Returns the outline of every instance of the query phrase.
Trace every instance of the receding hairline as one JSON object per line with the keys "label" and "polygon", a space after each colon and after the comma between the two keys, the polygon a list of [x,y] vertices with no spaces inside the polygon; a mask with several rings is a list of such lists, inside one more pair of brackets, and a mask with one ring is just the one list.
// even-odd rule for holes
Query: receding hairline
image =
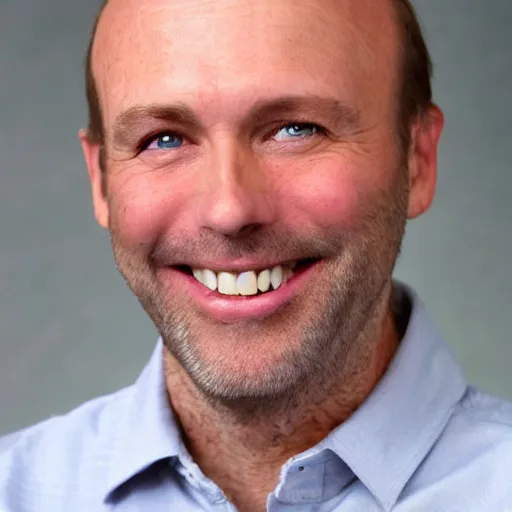
{"label": "receding hairline", "polygon": [[[87,55],[87,63],[88,73],[92,76],[94,76],[93,67],[93,60],[95,43],[97,38],[98,27],[101,20],[103,14],[107,6],[112,0],[103,0],[98,13],[96,17],[89,44]],[[386,0],[391,3],[394,8],[392,11],[395,14],[394,19],[398,26],[398,32],[401,37],[403,30],[400,26],[400,18],[399,11],[399,7],[410,0]]]}
{"label": "receding hairline", "polygon": [[[414,18],[413,22],[418,22],[409,0],[388,0],[392,6],[391,10],[397,33],[397,61],[395,70],[397,95],[398,118],[402,118],[406,114],[403,110],[410,110],[409,106],[404,106],[398,97],[404,88],[405,82],[410,78],[405,76],[407,69],[407,49],[411,42],[407,25],[410,15]],[[94,74],[94,52],[98,29],[103,13],[111,0],[103,0],[96,19],[89,44],[86,62],[87,88],[87,96],[89,104],[89,126],[87,133],[91,142],[104,143],[104,130],[102,110],[98,95],[96,80]],[[426,53],[428,73],[428,79],[431,80],[432,66],[427,49]],[[429,91],[429,97],[424,99],[428,105],[431,101],[431,91]],[[401,138],[407,138],[408,134],[404,132],[402,127]],[[421,113],[421,108],[419,112],[413,111],[413,115]],[[409,144],[405,140],[405,145]],[[94,108],[90,109],[92,104]]]}

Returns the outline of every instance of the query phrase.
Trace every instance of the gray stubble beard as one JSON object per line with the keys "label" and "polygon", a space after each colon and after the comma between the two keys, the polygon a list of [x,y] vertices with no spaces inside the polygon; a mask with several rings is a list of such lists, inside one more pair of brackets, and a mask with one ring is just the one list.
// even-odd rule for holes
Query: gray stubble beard
{"label": "gray stubble beard", "polygon": [[[367,216],[362,229],[352,236],[356,243],[346,243],[349,237],[332,243],[340,248],[353,247],[351,254],[344,250],[345,262],[341,256],[332,266],[332,285],[318,315],[310,320],[304,327],[302,340],[280,358],[256,383],[222,372],[222,365],[213,368],[206,365],[184,314],[158,300],[158,290],[150,276],[153,271],[148,267],[142,271],[130,263],[120,250],[116,255],[119,269],[160,332],[165,347],[180,364],[204,398],[216,408],[231,411],[241,419],[294,408],[305,397],[319,391],[323,394],[335,382],[358,371],[358,367],[347,367],[348,359],[352,365],[364,365],[368,361],[380,327],[380,319],[376,316],[381,314],[390,289],[392,272],[399,254],[405,227],[408,188],[402,178],[398,177],[394,190],[386,193]],[[114,253],[116,248],[113,240]]]}

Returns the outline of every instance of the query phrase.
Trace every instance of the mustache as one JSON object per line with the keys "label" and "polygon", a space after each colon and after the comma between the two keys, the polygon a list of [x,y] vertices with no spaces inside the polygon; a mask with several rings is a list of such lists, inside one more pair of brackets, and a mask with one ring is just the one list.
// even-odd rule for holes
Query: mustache
{"label": "mustache", "polygon": [[339,253],[344,244],[345,237],[338,233],[326,236],[325,232],[320,236],[311,235],[305,236],[289,231],[266,227],[259,229],[255,229],[249,234],[237,236],[227,236],[206,230],[202,231],[195,237],[167,237],[157,242],[150,254],[151,261],[158,265],[174,265],[187,264],[203,260],[240,259],[249,258],[273,261],[293,261],[298,260],[327,258]]}

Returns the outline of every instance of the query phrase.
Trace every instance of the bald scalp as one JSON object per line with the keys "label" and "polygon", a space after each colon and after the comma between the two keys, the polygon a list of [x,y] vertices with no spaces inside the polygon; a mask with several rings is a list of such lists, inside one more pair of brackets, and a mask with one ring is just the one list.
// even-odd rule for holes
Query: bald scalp
{"label": "bald scalp", "polygon": [[[432,63],[421,28],[415,11],[409,0],[390,0],[393,5],[399,35],[398,48],[399,52],[397,99],[397,106],[398,135],[402,151],[407,151],[410,143],[410,130],[412,122],[424,113],[432,105]],[[104,0],[95,21],[87,51],[85,75],[86,81],[86,96],[88,107],[88,118],[87,137],[91,143],[103,146],[105,137],[104,125],[102,111],[93,70],[93,62],[94,48],[98,26],[109,0]],[[100,162],[104,170],[104,162]],[[104,159],[103,151],[100,156]]]}

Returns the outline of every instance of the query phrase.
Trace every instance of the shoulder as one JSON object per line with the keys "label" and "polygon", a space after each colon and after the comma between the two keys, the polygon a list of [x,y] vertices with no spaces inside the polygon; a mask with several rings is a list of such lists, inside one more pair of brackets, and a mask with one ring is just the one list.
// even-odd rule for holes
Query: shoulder
{"label": "shoulder", "polygon": [[[66,493],[75,496],[83,492],[90,494],[94,482],[102,482],[102,472],[106,472],[105,457],[105,450],[114,433],[115,420],[125,405],[131,388],[126,388],[116,393],[97,398],[83,404],[65,415],[54,417],[30,427],[0,438],[0,510],[19,510],[20,500],[24,502],[38,498],[51,499],[52,496],[61,500]],[[38,510],[28,504],[22,510]]]}
{"label": "shoulder", "polygon": [[512,402],[499,397],[486,394],[474,387],[470,387],[461,401],[458,412],[459,416],[467,416],[475,426],[494,426],[502,433],[512,437]]}
{"label": "shoulder", "polygon": [[487,394],[470,386],[456,408],[439,442],[441,447],[451,453],[453,458],[465,461],[465,467],[478,469],[479,474],[486,470],[488,475],[492,474],[498,479],[501,474],[508,479],[509,471],[509,463],[512,458],[512,403],[502,398]]}
{"label": "shoulder", "polygon": [[413,500],[418,498],[420,503],[436,502],[440,499],[445,503],[457,504],[452,510],[499,512],[512,509],[512,487],[510,483],[510,462],[512,458],[512,403],[504,399],[486,394],[473,387],[469,387],[462,399],[457,405],[441,435],[411,481],[406,492]]}
{"label": "shoulder", "polygon": [[443,434],[440,439],[439,444],[445,447],[452,446],[454,454],[459,452],[473,455],[472,459],[482,462],[487,459],[494,459],[493,465],[498,469],[506,469],[498,463],[503,460],[504,455],[512,456],[512,403],[502,398],[487,394],[474,387],[469,387],[454,411]]}

